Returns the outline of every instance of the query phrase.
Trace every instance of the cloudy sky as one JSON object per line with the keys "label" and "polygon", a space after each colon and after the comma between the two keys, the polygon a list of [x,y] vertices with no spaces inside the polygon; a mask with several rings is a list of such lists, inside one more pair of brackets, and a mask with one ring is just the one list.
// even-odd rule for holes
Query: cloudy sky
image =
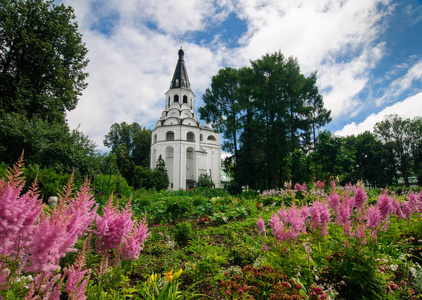
{"label": "cloudy sky", "polygon": [[99,149],[107,151],[102,142],[113,123],[136,122],[147,128],[153,129],[163,110],[165,101],[164,94],[168,89],[178,57],[177,53],[182,41],[191,86],[196,96],[195,109],[203,105],[202,95],[211,82],[211,78],[221,68],[250,66],[250,60],[260,59],[264,54],[280,51],[287,57],[294,56],[298,58],[302,73],[307,75],[316,70],[318,75],[317,84],[324,99],[325,106],[332,111],[333,121],[324,128],[340,135],[357,134],[370,129],[387,114],[396,113],[406,118],[422,115],[422,0],[417,0],[231,0],[61,0],[74,8],[80,31],[89,51],[88,86],[81,97],[77,108],[67,114],[70,128],[78,127],[98,144]]}

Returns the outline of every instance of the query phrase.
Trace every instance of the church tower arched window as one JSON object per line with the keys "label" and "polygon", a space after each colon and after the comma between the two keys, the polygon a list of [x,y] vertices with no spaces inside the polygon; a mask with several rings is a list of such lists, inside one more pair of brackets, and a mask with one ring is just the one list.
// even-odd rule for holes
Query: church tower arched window
{"label": "church tower arched window", "polygon": [[185,94],[183,97],[183,103],[187,103],[188,102],[188,98]]}
{"label": "church tower arched window", "polygon": [[174,102],[178,102],[177,103],[179,102],[179,97],[180,96],[176,95],[174,97]]}

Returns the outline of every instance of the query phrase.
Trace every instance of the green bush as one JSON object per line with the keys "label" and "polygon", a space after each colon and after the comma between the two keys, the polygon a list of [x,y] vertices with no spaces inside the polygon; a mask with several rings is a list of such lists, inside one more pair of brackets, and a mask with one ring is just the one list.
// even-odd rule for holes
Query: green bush
{"label": "green bush", "polygon": [[319,283],[336,286],[336,290],[339,292],[339,296],[344,300],[367,299],[382,299],[383,292],[382,283],[376,276],[376,264],[373,255],[368,253],[363,253],[356,249],[348,248],[343,248],[343,251],[337,251],[328,256],[319,276]]}
{"label": "green bush", "polygon": [[183,222],[178,224],[175,229],[174,235],[174,239],[176,243],[182,246],[186,246],[187,245],[189,240],[191,239],[193,234],[192,227],[191,223],[187,222]]}

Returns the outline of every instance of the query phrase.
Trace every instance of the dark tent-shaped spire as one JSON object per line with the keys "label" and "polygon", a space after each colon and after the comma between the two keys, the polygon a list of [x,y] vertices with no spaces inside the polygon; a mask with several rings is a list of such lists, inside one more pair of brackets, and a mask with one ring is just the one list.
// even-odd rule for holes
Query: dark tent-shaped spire
{"label": "dark tent-shaped spire", "polygon": [[179,88],[184,88],[190,90],[190,84],[188,76],[186,67],[184,61],[184,52],[182,48],[180,48],[178,52],[179,57],[174,73],[173,77],[171,82],[170,89]]}

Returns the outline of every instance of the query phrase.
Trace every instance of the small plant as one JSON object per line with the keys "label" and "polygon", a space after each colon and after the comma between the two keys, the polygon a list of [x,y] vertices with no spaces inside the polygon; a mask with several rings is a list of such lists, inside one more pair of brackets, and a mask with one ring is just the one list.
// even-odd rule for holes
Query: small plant
{"label": "small plant", "polygon": [[185,246],[189,243],[188,242],[192,237],[192,227],[191,223],[187,222],[182,222],[184,223],[179,223],[176,227],[175,231],[174,236],[175,241],[180,245]]}
{"label": "small plant", "polygon": [[233,276],[230,276],[229,272],[225,272],[225,279],[220,281],[221,293],[228,299],[260,299],[265,300],[269,299],[273,300],[280,299],[306,299],[305,295],[300,295],[300,291],[302,286],[294,282],[294,280],[288,278],[282,271],[266,266],[259,268],[255,268],[250,265],[244,267],[241,274]]}

